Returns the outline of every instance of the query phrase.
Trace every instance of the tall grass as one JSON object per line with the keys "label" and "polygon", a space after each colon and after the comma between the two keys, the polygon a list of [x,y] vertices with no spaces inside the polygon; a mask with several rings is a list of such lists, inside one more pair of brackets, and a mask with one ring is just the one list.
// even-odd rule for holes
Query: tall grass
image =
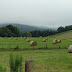
{"label": "tall grass", "polygon": [[6,72],[6,68],[3,68],[1,64],[0,66],[0,72]]}
{"label": "tall grass", "polygon": [[13,55],[14,54],[10,54],[10,62],[9,60],[10,68],[10,72],[22,72],[22,56],[16,55],[15,59]]}

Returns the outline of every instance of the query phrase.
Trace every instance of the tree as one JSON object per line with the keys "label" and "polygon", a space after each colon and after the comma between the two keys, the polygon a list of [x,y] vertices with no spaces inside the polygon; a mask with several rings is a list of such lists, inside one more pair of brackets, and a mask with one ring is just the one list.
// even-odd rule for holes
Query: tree
{"label": "tree", "polygon": [[23,36],[28,37],[32,37],[32,34],[29,32],[25,32],[23,35]]}
{"label": "tree", "polygon": [[66,26],[65,28],[65,32],[66,31],[72,30],[72,25],[68,26]]}
{"label": "tree", "polygon": [[60,34],[60,32],[64,32],[65,30],[65,28],[61,26],[61,28],[60,26],[57,30]]}
{"label": "tree", "polygon": [[8,28],[4,27],[3,26],[0,30],[1,36],[6,37],[10,37],[11,36],[11,32]]}
{"label": "tree", "polygon": [[12,30],[10,31],[16,35],[14,36],[21,36],[21,33],[18,28],[11,25],[7,25],[6,28],[9,28],[7,29]]}

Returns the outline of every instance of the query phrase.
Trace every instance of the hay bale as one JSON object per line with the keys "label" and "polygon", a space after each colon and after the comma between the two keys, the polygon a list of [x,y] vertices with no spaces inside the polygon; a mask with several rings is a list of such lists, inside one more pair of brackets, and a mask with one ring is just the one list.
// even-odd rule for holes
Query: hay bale
{"label": "hay bale", "polygon": [[10,40],[12,39],[11,37]]}
{"label": "hay bale", "polygon": [[45,39],[48,40],[48,38]]}
{"label": "hay bale", "polygon": [[12,38],[13,37],[10,37],[10,41]]}
{"label": "hay bale", "polygon": [[72,43],[72,40],[71,41]]}
{"label": "hay bale", "polygon": [[42,36],[39,37],[42,38]]}
{"label": "hay bale", "polygon": [[53,42],[53,44],[57,44],[57,39],[54,39]]}
{"label": "hay bale", "polygon": [[63,39],[66,40],[66,38]]}
{"label": "hay bale", "polygon": [[45,39],[43,40],[42,41],[42,42],[46,42],[46,39]]}
{"label": "hay bale", "polygon": [[29,38],[27,41],[28,42],[30,42]]}
{"label": "hay bale", "polygon": [[72,53],[72,46],[71,44],[68,48],[68,52],[71,53]]}
{"label": "hay bale", "polygon": [[15,38],[15,40],[18,40],[18,38]]}
{"label": "hay bale", "polygon": [[57,43],[61,43],[61,40],[57,40]]}
{"label": "hay bale", "polygon": [[27,39],[27,37],[24,37],[24,39]]}
{"label": "hay bale", "polygon": [[36,46],[37,44],[37,42],[35,41],[31,41],[30,44],[30,46]]}
{"label": "hay bale", "polygon": [[5,37],[6,39],[8,38],[6,37]]}
{"label": "hay bale", "polygon": [[57,42],[55,41],[53,41],[53,44],[57,44]]}
{"label": "hay bale", "polygon": [[66,40],[66,38],[62,38],[62,40]]}

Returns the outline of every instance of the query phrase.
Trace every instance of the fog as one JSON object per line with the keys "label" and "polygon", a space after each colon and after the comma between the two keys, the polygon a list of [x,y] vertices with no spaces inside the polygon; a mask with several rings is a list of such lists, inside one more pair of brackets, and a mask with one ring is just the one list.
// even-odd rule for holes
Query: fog
{"label": "fog", "polygon": [[50,27],[54,27],[56,28],[60,26],[72,25],[72,0],[0,0],[0,24],[11,23],[15,23],[28,25],[39,26]]}

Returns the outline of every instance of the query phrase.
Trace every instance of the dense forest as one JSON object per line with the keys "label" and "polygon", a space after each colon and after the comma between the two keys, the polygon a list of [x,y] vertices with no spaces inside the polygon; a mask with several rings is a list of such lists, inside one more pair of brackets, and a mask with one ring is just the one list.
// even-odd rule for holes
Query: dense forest
{"label": "dense forest", "polygon": [[20,29],[16,27],[11,25],[6,25],[8,26],[2,27],[0,29],[0,36],[3,37],[22,37],[20,36],[25,37],[23,36],[30,37],[36,37],[43,36],[43,37],[52,35],[63,32],[67,31],[72,30],[72,25],[64,27],[62,27],[62,26],[57,29],[56,31],[52,30],[41,30],[43,31],[37,30],[26,32],[24,33],[19,30]]}

